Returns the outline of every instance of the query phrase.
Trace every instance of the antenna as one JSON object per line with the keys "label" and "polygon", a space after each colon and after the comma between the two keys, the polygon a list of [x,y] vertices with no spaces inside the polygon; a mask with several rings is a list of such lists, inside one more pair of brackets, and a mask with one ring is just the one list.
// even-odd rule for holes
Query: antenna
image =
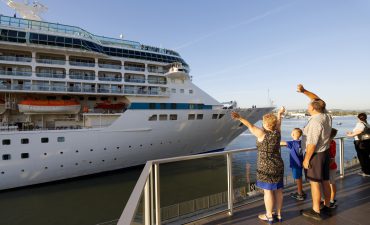
{"label": "antenna", "polygon": [[3,2],[16,11],[16,13],[20,14],[23,19],[28,19],[33,20],[42,21],[42,19],[39,14],[46,12],[48,9],[46,6],[41,3],[37,1],[33,1],[32,5],[30,5],[28,0],[26,0],[22,3],[11,0],[3,0]]}
{"label": "antenna", "polygon": [[268,100],[267,98],[268,104],[268,106],[273,107],[273,101],[270,97],[270,92],[268,88],[268,95],[267,96]]}

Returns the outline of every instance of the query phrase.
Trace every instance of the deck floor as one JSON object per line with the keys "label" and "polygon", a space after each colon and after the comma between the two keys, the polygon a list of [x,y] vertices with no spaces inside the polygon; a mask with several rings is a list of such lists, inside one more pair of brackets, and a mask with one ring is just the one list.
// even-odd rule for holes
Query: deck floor
{"label": "deck floor", "polygon": [[[283,214],[282,214],[284,222],[280,223],[276,222],[274,224],[306,225],[311,224],[329,224],[341,225],[364,224],[370,224],[370,177],[363,177],[356,174],[346,176],[344,179],[337,180],[337,200],[338,207],[332,211],[332,216],[328,217],[321,221],[316,221],[310,218],[303,217],[299,211],[302,209],[306,209],[313,206],[310,195],[310,190],[306,190],[308,197],[305,201],[297,201],[291,198],[287,192],[284,195]],[[261,221],[257,218],[258,214],[263,213],[265,210],[263,200],[244,206],[235,210],[233,216],[228,216],[225,214],[221,214],[192,223],[193,225],[204,224],[215,224],[219,225],[234,224],[240,225],[267,224],[266,222]]]}

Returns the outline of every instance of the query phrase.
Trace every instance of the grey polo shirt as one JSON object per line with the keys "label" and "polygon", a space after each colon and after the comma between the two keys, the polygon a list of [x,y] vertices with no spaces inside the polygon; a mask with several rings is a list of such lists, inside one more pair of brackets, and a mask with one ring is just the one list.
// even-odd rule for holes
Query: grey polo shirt
{"label": "grey polo shirt", "polygon": [[306,146],[309,144],[316,145],[315,152],[323,152],[327,150],[329,148],[330,144],[330,137],[332,125],[332,119],[330,115],[326,113],[321,113],[310,117],[308,122],[303,131],[302,142],[302,148],[306,149]]}

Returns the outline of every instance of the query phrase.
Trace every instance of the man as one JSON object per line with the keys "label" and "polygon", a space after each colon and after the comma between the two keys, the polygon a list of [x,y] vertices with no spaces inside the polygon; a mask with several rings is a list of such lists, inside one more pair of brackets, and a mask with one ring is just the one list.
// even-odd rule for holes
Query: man
{"label": "man", "polygon": [[[326,103],[315,94],[305,89],[300,83],[297,88],[297,91],[306,95],[311,101],[308,106],[308,113],[312,115],[303,131],[302,144],[302,148],[305,148],[306,152],[303,163],[303,166],[306,171],[306,176],[310,181],[312,200],[312,209],[302,210],[301,212],[303,216],[309,217],[318,220],[322,220],[320,212],[329,213],[330,209],[328,208],[330,203],[329,164],[330,159],[329,157],[330,137],[332,125],[332,118],[327,114],[326,107]],[[321,192],[320,186],[321,184],[324,192],[325,201],[324,202],[325,206],[320,209]]]}

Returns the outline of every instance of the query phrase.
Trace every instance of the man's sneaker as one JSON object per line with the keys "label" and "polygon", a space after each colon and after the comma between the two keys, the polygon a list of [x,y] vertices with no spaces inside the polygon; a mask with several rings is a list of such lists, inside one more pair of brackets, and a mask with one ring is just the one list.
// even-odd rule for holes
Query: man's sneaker
{"label": "man's sneaker", "polygon": [[290,196],[291,197],[299,201],[304,201],[305,199],[304,195],[303,194],[301,195],[297,193],[291,193]]}
{"label": "man's sneaker", "polygon": [[332,209],[330,207],[324,206],[320,209],[320,212],[328,216],[331,216],[332,214],[332,210],[331,212]]}
{"label": "man's sneaker", "polygon": [[320,221],[322,220],[321,214],[319,213],[318,213],[311,208],[310,209],[302,210],[300,211],[303,216],[307,217]]}

